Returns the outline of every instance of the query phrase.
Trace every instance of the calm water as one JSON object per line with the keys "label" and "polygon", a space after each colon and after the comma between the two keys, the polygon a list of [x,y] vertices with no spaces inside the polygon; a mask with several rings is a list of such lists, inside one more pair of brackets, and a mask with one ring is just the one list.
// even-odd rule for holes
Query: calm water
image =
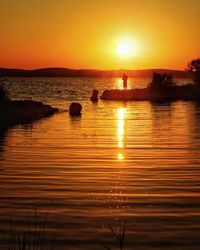
{"label": "calm water", "polygon": [[[29,125],[15,127],[0,134],[0,218],[2,233],[1,245],[9,237],[11,224],[15,231],[22,231],[27,228],[27,221],[34,220],[34,208],[37,207],[37,218],[38,224],[43,223],[46,213],[50,210],[45,237],[52,238],[52,234],[57,230],[56,241],[57,249],[84,250],[105,249],[101,244],[106,243],[113,249],[118,249],[116,242],[109,229],[109,224],[118,232],[123,225],[126,225],[125,249],[141,250],[154,249],[170,249],[174,250],[187,249],[200,250],[200,186],[199,182],[200,174],[200,103],[188,102],[177,102],[160,104],[145,102],[118,102],[100,101],[96,104],[92,104],[89,100],[92,88],[97,88],[101,91],[106,88],[117,88],[122,83],[117,79],[72,79],[68,78],[42,79],[37,79],[9,79],[5,84],[12,98],[21,99],[28,98],[43,101],[60,109],[59,113],[51,117]],[[82,117],[70,118],[67,110],[70,102],[79,100],[83,105]],[[130,85],[144,87],[149,79],[130,79]],[[179,82],[185,82],[189,80],[179,79]]]}

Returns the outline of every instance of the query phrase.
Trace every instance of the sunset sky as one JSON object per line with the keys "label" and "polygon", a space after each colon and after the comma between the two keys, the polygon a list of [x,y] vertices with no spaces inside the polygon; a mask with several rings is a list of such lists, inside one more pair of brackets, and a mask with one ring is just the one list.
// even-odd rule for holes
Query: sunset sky
{"label": "sunset sky", "polygon": [[199,56],[200,56],[200,48],[199,44],[200,38],[200,0],[194,0],[94,0],[0,0],[0,8],[1,12],[0,19],[1,36],[0,43],[0,67],[24,68],[28,69],[46,67],[90,68],[103,69],[117,69],[121,68],[132,69],[157,68],[184,69],[188,61]]}

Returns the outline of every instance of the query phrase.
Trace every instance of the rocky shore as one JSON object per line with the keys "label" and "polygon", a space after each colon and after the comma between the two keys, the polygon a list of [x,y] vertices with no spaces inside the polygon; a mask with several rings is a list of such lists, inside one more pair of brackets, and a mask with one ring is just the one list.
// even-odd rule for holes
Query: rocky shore
{"label": "rocky shore", "polygon": [[41,102],[34,101],[30,100],[26,100],[14,101],[9,100],[0,103],[0,128],[3,128],[14,125],[30,123],[42,118],[47,117],[54,114],[54,113],[58,112],[58,109],[56,108],[51,107],[50,105],[46,105]]}
{"label": "rocky shore", "polygon": [[166,101],[185,100],[200,101],[200,87],[193,84],[186,84],[188,85],[180,86],[172,86],[160,89],[156,89],[148,87],[143,89],[137,89],[123,90],[117,89],[105,90],[101,96],[100,98],[103,100],[107,100],[128,101]]}

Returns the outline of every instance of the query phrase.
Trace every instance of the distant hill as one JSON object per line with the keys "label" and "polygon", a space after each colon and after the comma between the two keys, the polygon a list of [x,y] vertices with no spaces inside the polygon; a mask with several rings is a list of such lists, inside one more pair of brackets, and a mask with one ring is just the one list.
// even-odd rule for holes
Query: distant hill
{"label": "distant hill", "polygon": [[6,68],[0,68],[0,77],[121,77],[124,72],[130,77],[151,77],[153,72],[155,71],[162,74],[167,73],[172,73],[174,77],[179,78],[190,78],[192,77],[192,73],[184,71],[179,70],[157,69],[132,70],[107,70],[109,71],[103,70],[83,69],[79,69],[57,68],[46,68],[30,70]]}

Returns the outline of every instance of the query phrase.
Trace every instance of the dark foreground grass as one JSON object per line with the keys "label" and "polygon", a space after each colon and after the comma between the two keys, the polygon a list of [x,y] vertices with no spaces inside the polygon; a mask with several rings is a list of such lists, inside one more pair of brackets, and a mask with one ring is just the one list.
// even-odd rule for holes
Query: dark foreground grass
{"label": "dark foreground grass", "polygon": [[[114,230],[114,228],[113,227],[109,225],[109,227],[113,237],[116,239],[118,247],[119,247],[119,250],[123,250],[124,248],[125,239],[125,235],[126,229],[124,224],[124,226],[120,228],[118,232]],[[108,245],[103,243],[104,244],[102,244],[104,248],[108,250],[112,250]]]}
{"label": "dark foreground grass", "polygon": [[2,240],[3,239],[4,246],[0,248],[3,250],[54,250],[56,245],[56,237],[59,226],[58,224],[57,228],[52,234],[50,240],[47,234],[48,224],[48,220],[50,213],[50,208],[42,219],[42,222],[38,220],[38,213],[36,207],[34,211],[33,219],[31,221],[30,217],[27,218],[27,222],[24,229],[19,231],[20,230],[15,229],[13,225],[12,219],[11,219],[9,232],[5,233],[2,229],[1,236]]}
{"label": "dark foreground grass", "polygon": [[[60,227],[59,223],[57,223],[56,230],[50,233],[48,229],[49,221],[49,217],[51,212],[49,207],[44,217],[39,219],[39,215],[36,207],[32,216],[27,216],[27,220],[25,224],[21,230],[14,227],[13,224],[12,218],[11,218],[9,230],[0,230],[1,244],[0,250],[56,250],[60,249],[59,245],[57,241],[57,234]],[[111,238],[113,238],[116,242],[116,244],[119,250],[124,250],[125,240],[125,234],[126,230],[125,225],[121,227],[117,227],[115,230],[114,227],[109,225],[108,227],[110,231]],[[108,244],[103,242],[99,242],[103,249],[112,250]],[[67,250],[67,246],[62,246],[66,247]]]}

